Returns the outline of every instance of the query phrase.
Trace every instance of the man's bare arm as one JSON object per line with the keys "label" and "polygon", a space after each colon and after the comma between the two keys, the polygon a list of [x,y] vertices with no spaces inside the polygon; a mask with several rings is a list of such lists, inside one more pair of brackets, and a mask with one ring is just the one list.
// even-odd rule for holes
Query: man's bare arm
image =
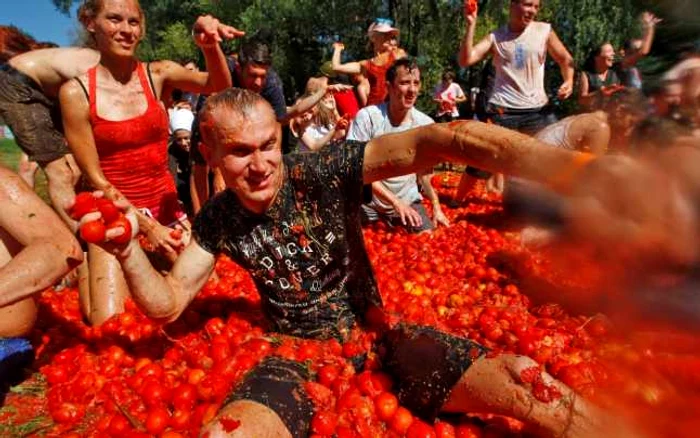
{"label": "man's bare arm", "polygon": [[435,124],[395,134],[387,135],[371,140],[365,150],[363,169],[364,182],[367,183],[400,175],[418,172],[444,161],[451,161],[470,165],[492,172],[518,176],[535,180],[563,189],[567,180],[586,162],[590,159],[589,155],[550,147],[536,139],[495,125],[472,121],[463,121],[447,124]]}
{"label": "man's bare arm", "polygon": [[54,211],[48,206],[13,172],[0,166],[0,229],[0,237],[8,237],[13,239],[24,248],[10,261],[0,269],[0,307],[22,300],[50,286],[83,261],[83,254],[78,242]]}
{"label": "man's bare arm", "polygon": [[204,285],[214,269],[215,257],[204,249],[193,239],[176,261],[170,273],[163,277],[154,269],[147,257],[136,241],[132,240],[127,248],[117,254],[135,302],[144,313],[151,318],[170,322],[176,319],[190,303]]}

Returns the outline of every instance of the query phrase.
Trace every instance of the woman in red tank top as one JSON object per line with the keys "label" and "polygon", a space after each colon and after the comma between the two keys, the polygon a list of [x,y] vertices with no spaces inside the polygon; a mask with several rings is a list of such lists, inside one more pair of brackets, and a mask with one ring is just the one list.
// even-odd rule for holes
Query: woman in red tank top
{"label": "woman in red tank top", "polygon": [[397,46],[397,41],[399,30],[391,26],[390,20],[377,19],[368,29],[368,36],[375,55],[372,59],[341,64],[341,54],[345,47],[341,42],[334,43],[334,51],[332,59],[332,69],[337,73],[353,75],[363,74],[369,83],[369,93],[366,100],[366,105],[374,105],[382,103],[386,97],[387,91],[385,77],[387,71],[396,60],[406,56],[405,51]]}
{"label": "woman in red tank top", "polygon": [[[172,61],[159,61],[148,64],[139,62],[135,54],[144,26],[144,15],[137,0],[95,0],[85,2],[79,11],[79,18],[100,54],[100,63],[82,76],[66,83],[59,92],[66,139],[89,185],[114,200],[125,199],[137,212],[138,228],[158,251],[172,261],[177,257],[177,249],[185,246],[187,238],[175,237],[169,227],[179,222],[188,231],[189,225],[178,200],[173,178],[168,170],[167,144],[168,140],[168,118],[164,107],[159,98],[165,90],[176,88],[191,92],[209,94],[231,86],[231,81],[224,55],[217,43],[224,37],[231,38],[243,34],[209,16],[199,18],[195,24],[195,41],[204,53],[208,73],[188,70]],[[128,290],[117,260],[98,245],[88,245],[88,261],[81,275],[89,275],[89,281],[81,281],[81,285],[89,284],[89,288],[81,288],[81,308],[90,322],[97,325],[122,310]]]}

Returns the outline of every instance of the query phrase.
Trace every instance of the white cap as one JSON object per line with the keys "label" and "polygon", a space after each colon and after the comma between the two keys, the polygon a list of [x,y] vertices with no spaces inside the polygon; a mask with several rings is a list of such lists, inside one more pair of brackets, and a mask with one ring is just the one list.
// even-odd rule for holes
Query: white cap
{"label": "white cap", "polygon": [[170,129],[173,133],[178,130],[182,130],[191,131],[194,118],[194,114],[191,110],[183,108],[176,108],[171,112],[170,117]]}
{"label": "white cap", "polygon": [[375,32],[382,33],[390,33],[394,34],[398,36],[399,32],[397,28],[392,27],[389,20],[379,19],[372,23],[368,29],[368,36],[372,36]]}

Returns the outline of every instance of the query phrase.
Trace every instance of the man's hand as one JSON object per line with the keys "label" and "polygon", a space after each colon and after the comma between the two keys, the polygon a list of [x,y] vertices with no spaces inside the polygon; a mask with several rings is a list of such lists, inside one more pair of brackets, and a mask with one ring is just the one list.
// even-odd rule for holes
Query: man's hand
{"label": "man's hand", "polygon": [[398,200],[393,207],[395,211],[396,215],[398,215],[401,220],[401,223],[405,226],[410,226],[416,228],[422,226],[423,222],[422,218],[419,213],[415,210],[409,205],[402,200]]}
{"label": "man's hand", "polygon": [[564,82],[560,87],[557,94],[560,100],[564,100],[571,96],[573,89],[573,83],[569,82]]}
{"label": "man's hand", "polygon": [[334,51],[340,51],[342,52],[345,48],[344,44],[341,42],[335,42],[334,41],[333,46]]}
{"label": "man's hand", "polygon": [[446,216],[444,214],[439,204],[435,205],[434,204],[433,213],[433,223],[436,228],[440,225],[446,226],[446,227],[450,225],[450,223]]}
{"label": "man's hand", "polygon": [[203,15],[198,18],[193,27],[192,33],[195,43],[201,48],[208,48],[216,45],[224,39],[231,39],[244,36],[245,32],[238,30],[234,27],[223,24],[217,19],[210,15]]}

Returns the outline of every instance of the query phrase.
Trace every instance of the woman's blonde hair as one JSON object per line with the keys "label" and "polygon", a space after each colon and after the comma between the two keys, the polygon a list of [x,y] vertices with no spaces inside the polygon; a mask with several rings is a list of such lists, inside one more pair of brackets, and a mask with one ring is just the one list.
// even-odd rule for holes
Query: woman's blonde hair
{"label": "woman's blonde hair", "polygon": [[[83,4],[79,7],[77,16],[84,29],[87,31],[87,27],[90,21],[95,19],[104,6],[105,0],[84,0]],[[139,12],[141,23],[141,32],[140,39],[144,38],[146,33],[146,22],[145,15],[141,6],[139,0],[131,0],[135,2]],[[87,45],[94,48],[95,44],[94,36],[91,33],[87,39]]]}
{"label": "woman's blonde hair", "polygon": [[[329,129],[337,123],[339,116],[335,107],[332,109],[328,108],[319,101],[316,105],[316,112],[313,119],[313,123],[317,125],[324,126]],[[313,82],[308,84],[306,89],[305,96],[308,96],[313,94],[320,89],[321,83]]]}

